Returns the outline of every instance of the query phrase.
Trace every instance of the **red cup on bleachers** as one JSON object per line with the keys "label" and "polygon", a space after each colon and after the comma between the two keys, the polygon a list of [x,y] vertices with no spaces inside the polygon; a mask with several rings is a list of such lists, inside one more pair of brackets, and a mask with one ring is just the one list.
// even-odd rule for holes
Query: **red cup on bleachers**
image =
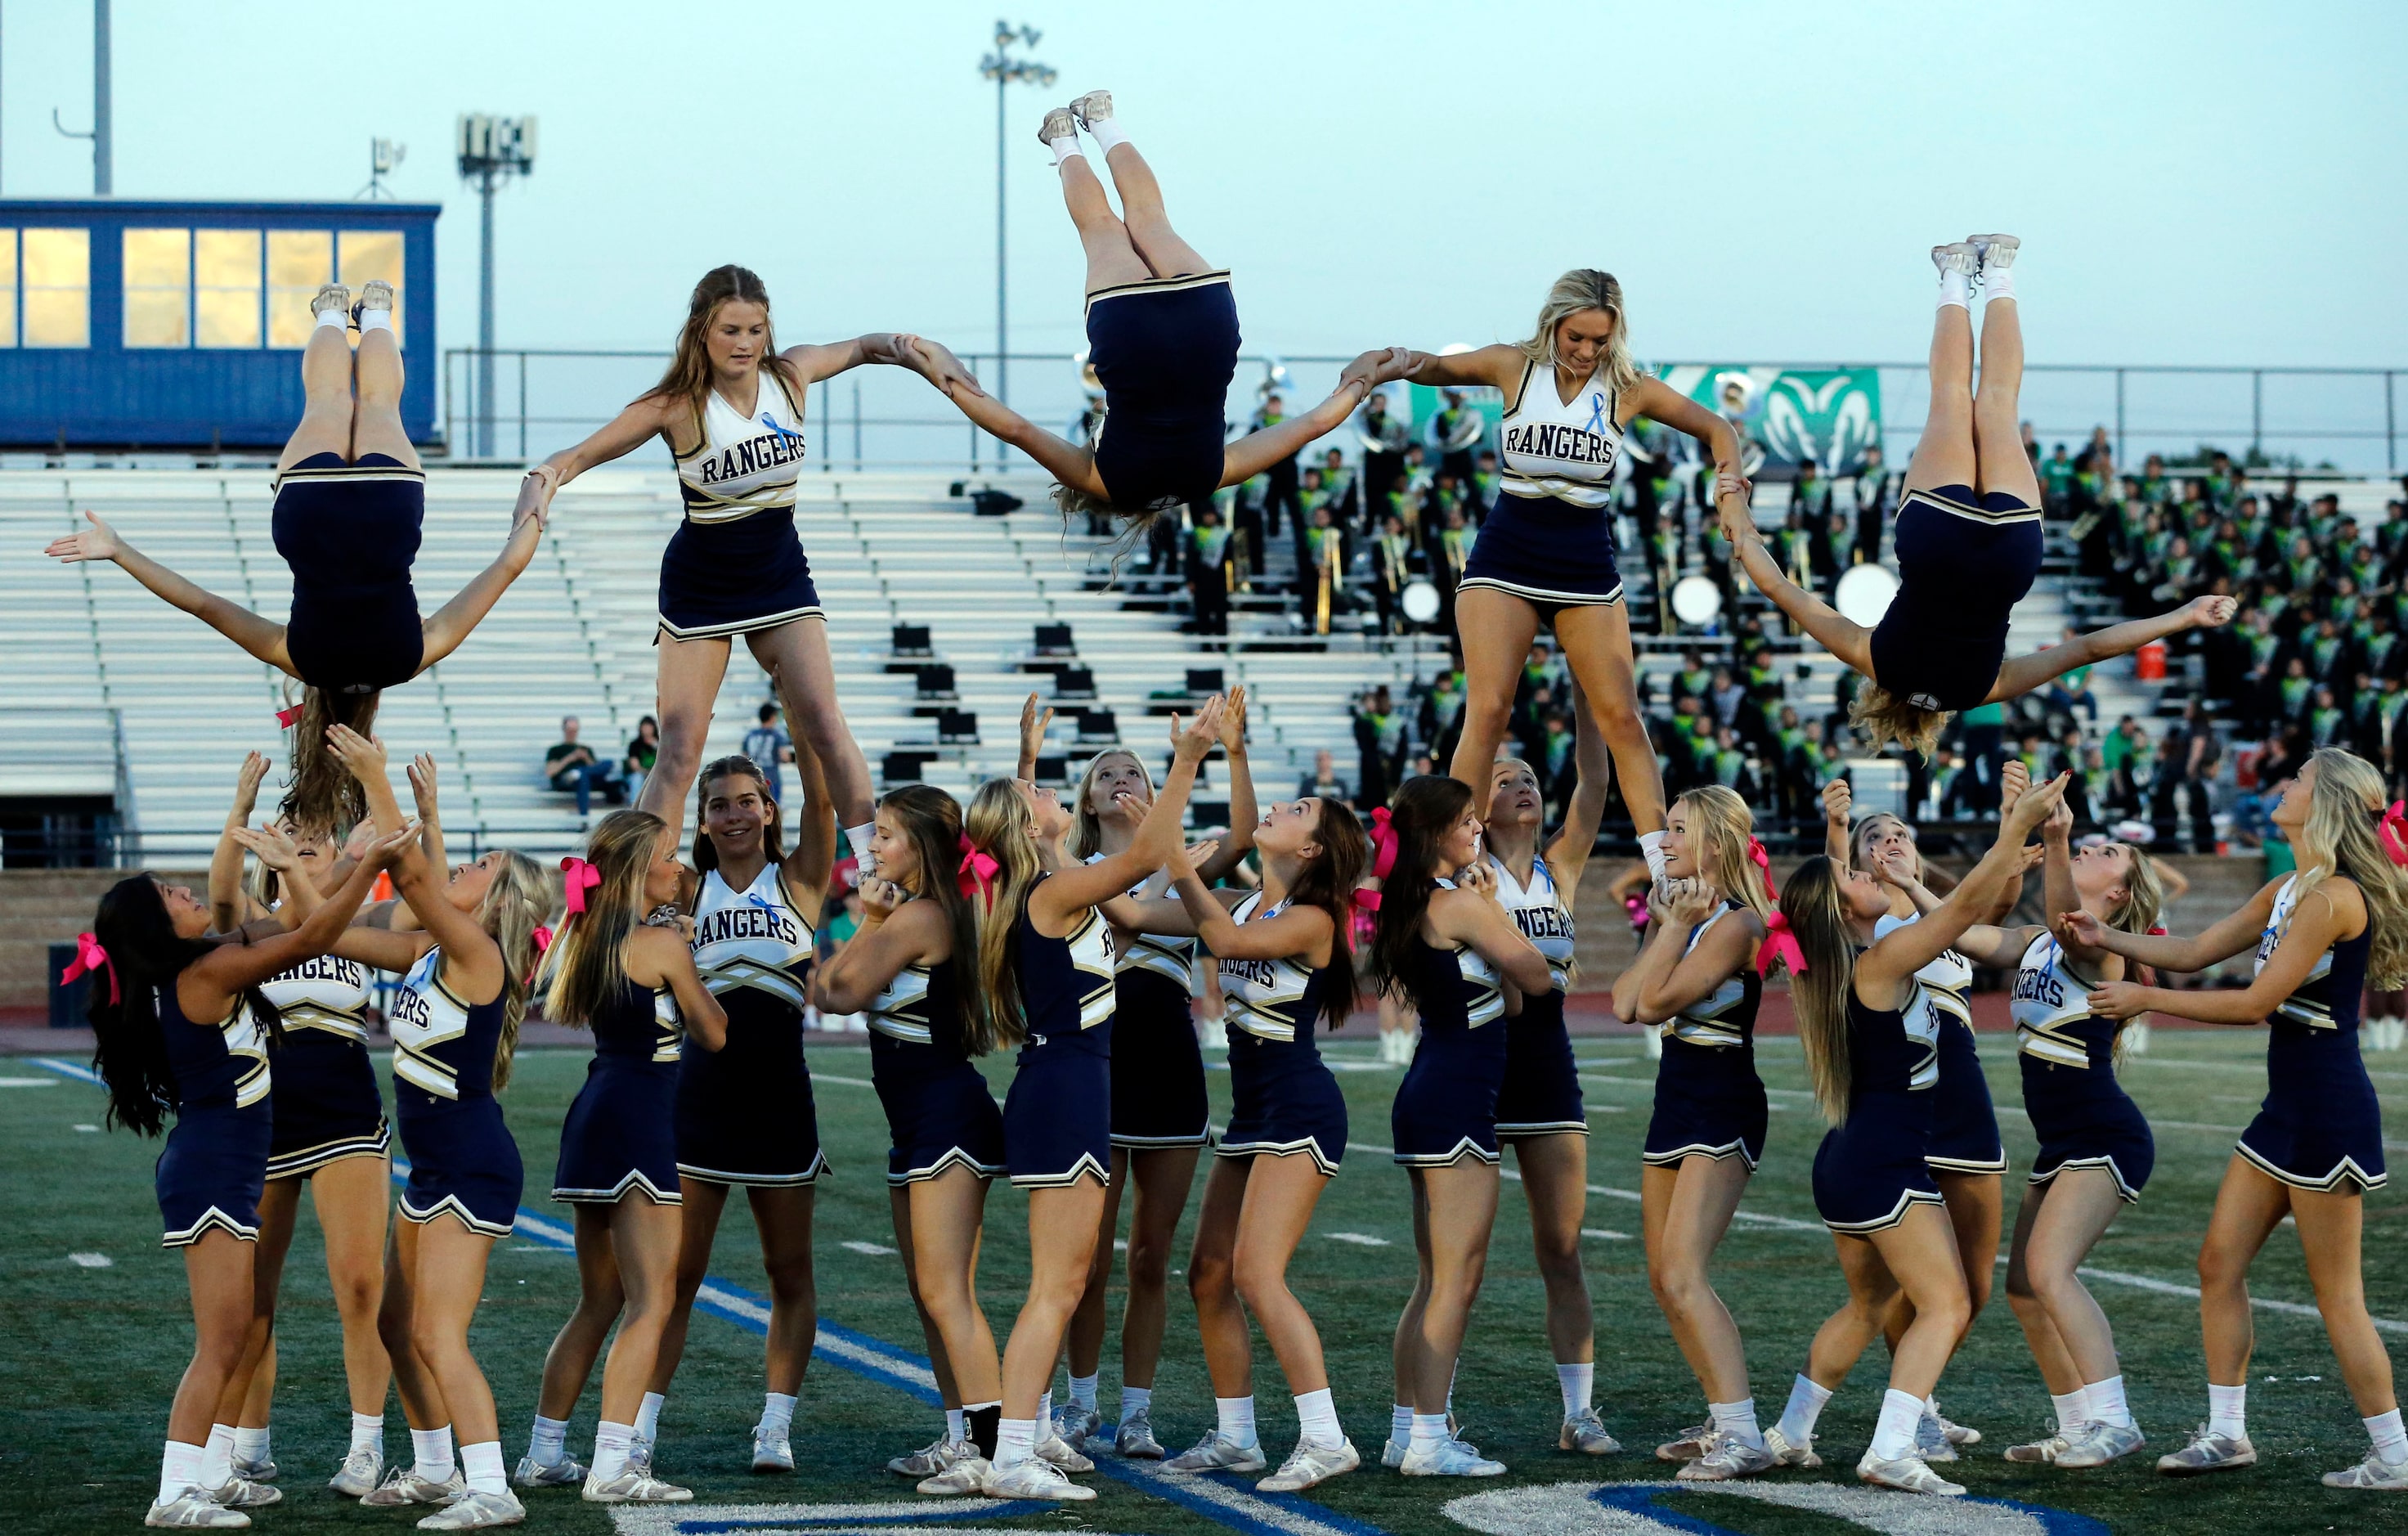
{"label": "red cup on bleachers", "polygon": [[2141,682],[2157,682],[2165,681],[2167,674],[2167,648],[2162,640],[2152,640],[2140,647],[2136,653],[2137,678]]}

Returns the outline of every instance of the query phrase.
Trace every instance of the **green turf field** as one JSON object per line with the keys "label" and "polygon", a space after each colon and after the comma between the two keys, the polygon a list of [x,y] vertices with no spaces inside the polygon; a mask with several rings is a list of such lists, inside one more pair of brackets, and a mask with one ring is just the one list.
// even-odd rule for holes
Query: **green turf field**
{"label": "green turf field", "polygon": [[[1777,1535],[1849,1530],[1853,1465],[1877,1413],[1885,1359],[1870,1357],[1824,1414],[1819,1439],[1831,1469],[1759,1480],[1829,1514],[1742,1497],[1673,1496],[1651,1523],[1550,1486],[1670,1478],[1651,1446],[1701,1415],[1700,1400],[1647,1293],[1634,1195],[1652,1074],[1636,1041],[1578,1041],[1592,1119],[1589,1274],[1598,1316],[1599,1401],[1608,1426],[1637,1453],[1591,1460],[1554,1450],[1557,1407],[1522,1203],[1511,1181],[1457,1390],[1468,1436],[1513,1470],[1489,1484],[1409,1482],[1371,1467],[1283,1505],[1227,1500],[1204,1513],[1099,1472],[1096,1502],[1017,1515],[947,1504],[934,1511],[980,1528],[1308,1536],[1457,1532],[1728,1530]],[[2096,1289],[2116,1326],[2148,1453],[2092,1472],[2010,1469],[1997,1452],[2040,1431],[2049,1406],[2001,1295],[1984,1315],[1940,1392],[1952,1417],[1985,1430],[1985,1442],[1948,1472],[1975,1495],[2086,1515],[2116,1531],[2286,1532],[2408,1530],[2408,1502],[2323,1490],[2316,1474],[2358,1459],[2366,1445],[2315,1316],[2261,1308],[2249,1409],[2261,1466],[2187,1486],[2157,1478],[2148,1463],[2205,1414],[2195,1304],[2181,1293],[2229,1143],[2260,1093],[2262,1034],[2160,1031],[2126,1077],[2157,1127],[2158,1163],[2146,1197],[2094,1254]],[[0,1187],[8,1191],[0,1284],[0,1471],[10,1525],[49,1533],[132,1529],[153,1488],[166,1405],[190,1347],[180,1261],[158,1248],[150,1142],[98,1130],[99,1091],[21,1060],[1,1064]],[[808,1501],[854,1509],[786,1512],[776,1529],[839,1529],[896,1516],[859,1505],[912,1499],[882,1461],[933,1438],[937,1413],[821,1354],[796,1426],[796,1476],[759,1480],[745,1471],[758,1399],[759,1339],[726,1320],[699,1318],[664,1421],[658,1465],[697,1493],[688,1517],[725,1531],[735,1513],[702,1506]],[[1716,1273],[1747,1338],[1759,1411],[1776,1415],[1813,1328],[1842,1295],[1828,1240],[1812,1222],[1808,1168],[1818,1134],[1794,1040],[1760,1050],[1776,1113],[1766,1157]],[[1358,1149],[1326,1198],[1293,1279],[1321,1325],[1341,1413],[1356,1443],[1375,1458],[1389,1408],[1388,1337],[1413,1271],[1404,1175],[1381,1154]],[[883,1127],[863,1048],[814,1043],[820,1122],[838,1174],[820,1187],[819,1287],[823,1318],[916,1357],[919,1333],[887,1232]],[[275,1444],[287,1501],[257,1514],[256,1529],[296,1533],[406,1529],[400,1514],[364,1511],[322,1489],[347,1436],[337,1329],[312,1223],[305,1218],[287,1273]],[[475,1344],[494,1384],[511,1459],[523,1449],[542,1354],[575,1293],[571,1259],[523,1231],[499,1249]],[[560,1119],[584,1071],[580,1053],[530,1052],[504,1102],[527,1156],[530,1208],[560,1216],[545,1199]],[[1211,1425],[1211,1393],[1177,1297],[1154,1413],[1163,1439],[1182,1444]],[[2370,1200],[2365,1280],[2377,1317],[2408,1320],[2401,1200],[2388,1190]],[[982,1288],[1000,1335],[1025,1282],[1025,1202],[1004,1187],[994,1197]],[[1359,1143],[1384,1147],[1397,1069],[1374,1066],[1368,1044],[1334,1043]],[[1908,1531],[2097,1529],[2091,1524],[1920,1502]],[[2017,1179],[2031,1152],[2008,1041],[1990,1035],[1982,1043]],[[2255,1275],[2259,1298],[2295,1304],[2312,1299],[2294,1242],[2278,1233]],[[611,1517],[565,1492],[530,1495],[528,1529],[601,1533]],[[1294,1416],[1266,1350],[1256,1369],[1264,1437],[1275,1461],[1293,1441]],[[732,1207],[712,1272],[741,1288],[760,1284],[750,1226]],[[2408,1058],[2375,1056],[2378,1089],[2408,1084]],[[590,1443],[595,1400],[590,1388],[571,1444]],[[408,1452],[397,1404],[388,1417],[388,1445]],[[1103,1406],[1115,1403],[1115,1360],[1107,1349]],[[622,1529],[671,1531],[649,1514]]]}

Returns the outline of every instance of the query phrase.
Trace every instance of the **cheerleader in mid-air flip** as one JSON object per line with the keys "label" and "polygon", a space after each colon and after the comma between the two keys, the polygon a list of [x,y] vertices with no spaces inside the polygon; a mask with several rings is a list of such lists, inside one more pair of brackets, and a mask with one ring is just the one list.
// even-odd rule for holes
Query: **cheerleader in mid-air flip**
{"label": "cheerleader in mid-air flip", "polygon": [[[2010,612],[2031,586],[2042,558],[2041,498],[2034,467],[2021,441],[2017,404],[2025,357],[2012,276],[2019,240],[1991,234],[1932,249],[1942,286],[1929,357],[1930,412],[1905,476],[1894,535],[1899,588],[1879,624],[1870,629],[1850,621],[1784,575],[1734,490],[1744,490],[1727,468],[1720,478],[1721,529],[1753,582],[1816,641],[1870,681],[1851,705],[1850,717],[1877,748],[1892,741],[1929,755],[1948,713],[2023,695],[2076,668],[2091,666],[2184,630],[2227,624],[2237,610],[2231,596],[2202,596],[2167,614],[2121,624],[2026,656],[2005,655]],[[1980,390],[1973,389],[1972,288],[1978,279],[1985,299]]]}

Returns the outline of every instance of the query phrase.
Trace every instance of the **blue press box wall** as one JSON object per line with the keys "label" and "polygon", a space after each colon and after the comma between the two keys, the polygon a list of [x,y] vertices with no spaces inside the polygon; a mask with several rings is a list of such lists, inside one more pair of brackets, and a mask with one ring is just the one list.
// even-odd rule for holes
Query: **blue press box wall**
{"label": "blue press box wall", "polygon": [[90,229],[90,346],[85,349],[0,347],[0,446],[186,447],[280,447],[298,421],[303,403],[298,349],[125,349],[123,345],[122,229],[157,227],[286,229],[399,229],[404,243],[404,423],[413,441],[427,441],[434,434],[437,362],[434,228],[440,206],[370,202],[294,203],[0,199],[0,226]]}

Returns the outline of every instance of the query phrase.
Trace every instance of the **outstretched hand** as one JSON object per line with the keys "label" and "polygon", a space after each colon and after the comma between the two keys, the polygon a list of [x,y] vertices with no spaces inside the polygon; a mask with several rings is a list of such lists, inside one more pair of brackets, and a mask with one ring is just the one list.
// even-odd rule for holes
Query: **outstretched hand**
{"label": "outstretched hand", "polygon": [[2237,599],[2229,596],[2205,596],[2194,599],[2182,610],[2188,628],[2219,627],[2230,623],[2237,613]]}
{"label": "outstretched hand", "polygon": [[1196,715],[1183,725],[1175,713],[1172,717],[1172,734],[1175,756],[1179,761],[1192,764],[1201,761],[1218,740],[1226,710],[1226,700],[1217,694],[1208,699]]}
{"label": "outstretched hand", "polygon": [[46,549],[46,554],[70,564],[92,561],[114,561],[125,547],[109,524],[92,512],[87,510],[83,515],[90,528],[52,541]]}
{"label": "outstretched hand", "polygon": [[899,335],[895,337],[898,354],[896,361],[919,373],[942,393],[951,395],[956,387],[971,396],[982,395],[984,392],[974,376],[947,347],[918,336]]}
{"label": "outstretched hand", "polygon": [[227,836],[257,857],[263,866],[280,874],[289,874],[299,869],[302,862],[299,849],[280,828],[272,824],[258,828],[237,827],[229,829]]}
{"label": "outstretched hand", "polygon": [[1040,751],[1054,716],[1054,711],[1049,707],[1041,707],[1038,694],[1031,692],[1025,702],[1020,716],[1019,739],[1023,760],[1031,759]]}
{"label": "outstretched hand", "polygon": [[1835,778],[1825,785],[1822,791],[1822,802],[1827,821],[1831,825],[1844,829],[1849,825],[1852,815],[1852,790],[1849,781],[1843,778]]}
{"label": "outstretched hand", "polygon": [[386,771],[386,751],[380,739],[363,735],[340,724],[328,726],[327,739],[329,751],[355,779],[365,782],[373,778],[382,778]]}
{"label": "outstretched hand", "polygon": [[1407,377],[1412,366],[1410,350],[1401,346],[1365,352],[1346,365],[1339,379],[1337,390],[1343,391],[1349,384],[1359,384],[1367,395],[1383,385]]}
{"label": "outstretched hand", "polygon": [[2066,940],[2086,949],[2102,948],[2106,926],[2097,915],[2084,909],[2075,909],[2062,914],[2059,920],[2061,937]]}

